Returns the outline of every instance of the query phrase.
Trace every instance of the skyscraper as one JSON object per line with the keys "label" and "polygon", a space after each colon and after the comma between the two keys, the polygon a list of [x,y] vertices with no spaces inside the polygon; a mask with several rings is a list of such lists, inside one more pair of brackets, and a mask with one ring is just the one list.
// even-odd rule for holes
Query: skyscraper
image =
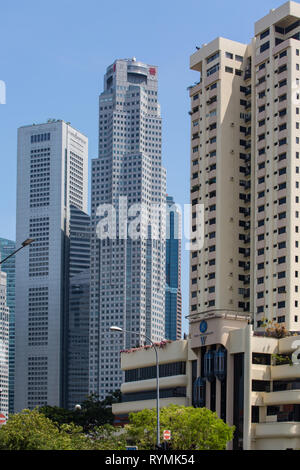
{"label": "skyscraper", "polygon": [[289,331],[300,331],[299,249],[300,145],[299,121],[300,109],[299,91],[300,77],[300,5],[295,2],[287,2],[255,23],[255,35],[249,45],[219,38],[205,45],[191,56],[190,67],[201,74],[199,83],[190,88],[192,129],[191,134],[191,197],[194,219],[197,204],[205,204],[205,247],[200,251],[191,251],[191,283],[190,296],[191,314],[222,308],[242,312],[251,312],[255,328],[262,328],[265,318],[284,324]]}
{"label": "skyscraper", "polygon": [[74,409],[75,404],[79,404],[88,396],[89,364],[88,356],[89,352],[89,313],[90,279],[90,218],[86,213],[71,205],[70,212],[69,260],[69,287],[68,310],[67,347],[67,405],[68,409]]}
{"label": "skyscraper", "polygon": [[[15,258],[11,256],[2,266],[2,271],[7,274],[7,305],[9,309],[9,412],[13,414],[14,408],[14,379],[15,357]],[[15,242],[7,239],[0,238],[0,259],[4,259],[15,251]]]}
{"label": "skyscraper", "polygon": [[16,258],[16,358],[15,381],[15,411],[40,405],[66,405],[66,372],[67,362],[68,300],[69,282],[68,278],[70,205],[87,212],[88,152],[88,140],[84,135],[60,119],[42,124],[21,127],[18,131],[17,225],[17,244],[21,243],[27,236],[36,240],[27,251],[19,254]]}
{"label": "skyscraper", "polygon": [[165,320],[166,330],[165,335],[166,339],[173,340],[181,339],[182,321],[182,308],[181,285],[181,214],[178,208],[175,204],[173,197],[167,196],[166,201],[167,205],[166,220],[166,281],[165,314]]}
{"label": "skyscraper", "polygon": [[[125,347],[131,347],[145,342],[144,334],[157,341],[165,338],[165,215],[149,218],[153,206],[165,207],[166,190],[165,185],[165,172],[161,160],[161,123],[160,108],[157,98],[158,91],[157,68],[137,61],[133,59],[117,60],[107,69],[104,79],[104,91],[100,94],[99,113],[99,158],[92,161],[92,195],[91,214],[92,222],[91,245],[91,314],[90,337],[90,391],[98,394],[102,398],[120,386],[122,378],[119,361],[119,351]],[[109,329],[113,324],[135,333],[126,335],[124,344],[122,335],[112,334]],[[109,212],[108,222],[115,226],[117,235],[111,227],[105,228],[99,240],[99,224]],[[135,225],[136,217],[141,216],[140,224]],[[128,221],[124,221],[124,214],[128,216]],[[143,208],[138,208],[135,204],[141,204]]]}
{"label": "skyscraper", "polygon": [[0,269],[0,413],[1,413],[8,417],[9,407],[9,309],[7,305],[6,288],[6,280],[7,276],[5,272],[1,271],[1,266]]}

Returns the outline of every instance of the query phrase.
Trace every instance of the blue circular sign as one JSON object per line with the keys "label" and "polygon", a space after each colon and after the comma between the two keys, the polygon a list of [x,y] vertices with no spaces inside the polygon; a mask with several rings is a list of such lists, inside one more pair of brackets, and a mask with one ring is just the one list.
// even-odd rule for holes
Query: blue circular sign
{"label": "blue circular sign", "polygon": [[200,325],[199,329],[200,327],[200,332],[203,333],[205,333],[207,330],[208,326],[206,321],[204,320],[202,321],[201,321]]}

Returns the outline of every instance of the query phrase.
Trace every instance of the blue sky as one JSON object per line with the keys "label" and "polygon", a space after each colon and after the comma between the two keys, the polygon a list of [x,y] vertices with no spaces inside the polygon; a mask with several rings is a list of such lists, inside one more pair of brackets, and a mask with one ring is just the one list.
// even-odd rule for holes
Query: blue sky
{"label": "blue sky", "polygon": [[[254,33],[254,22],[284,2],[280,0],[253,0],[247,3],[240,0],[154,0],[146,2],[134,0],[105,1],[101,0],[54,0],[47,2],[36,0],[12,0],[1,4],[0,55],[0,79],[5,81],[7,89],[7,104],[0,106],[0,164],[1,172],[0,195],[0,236],[15,239],[15,217],[17,128],[22,125],[45,122],[49,118],[64,119],[89,137],[89,158],[97,158],[98,95],[102,90],[103,76],[107,66],[117,58],[129,58],[134,56],[140,61],[159,66],[159,100],[161,104],[163,123],[163,162],[167,170],[167,191],[180,204],[189,203],[189,103],[187,87],[198,80],[198,73],[189,70],[189,56],[195,51],[195,47],[221,36],[248,44]],[[188,252],[183,252],[182,279],[184,316],[188,311]]]}

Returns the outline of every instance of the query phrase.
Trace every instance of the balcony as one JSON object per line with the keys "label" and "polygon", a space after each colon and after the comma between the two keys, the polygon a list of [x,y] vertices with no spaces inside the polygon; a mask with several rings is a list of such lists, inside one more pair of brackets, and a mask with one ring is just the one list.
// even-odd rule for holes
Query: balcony
{"label": "balcony", "polygon": [[271,369],[271,376],[272,380],[292,379],[299,378],[300,378],[300,365],[296,364],[292,365],[292,366],[288,364],[283,364],[285,365],[272,366]]}
{"label": "balcony", "polygon": [[269,392],[264,392],[262,393],[263,397],[263,402],[265,406],[276,406],[290,404],[300,404],[300,390],[285,390],[287,391]]}
{"label": "balcony", "polygon": [[251,113],[248,113],[245,117],[245,123],[247,123],[251,121]]}
{"label": "balcony", "polygon": [[245,272],[250,270],[250,263],[245,263],[244,270]]}
{"label": "balcony", "polygon": [[[128,414],[128,413],[141,411],[145,409],[150,409],[155,408],[156,400],[152,399],[153,400],[145,400],[128,402],[113,404],[112,411],[114,415]],[[171,404],[175,404],[179,406],[188,406],[188,399],[185,397],[172,397],[168,398],[160,398],[160,407],[163,408],[168,406]]]}
{"label": "balcony", "polygon": [[251,79],[252,74],[251,73],[251,68],[247,68],[245,71],[244,75],[244,79],[245,81]]}
{"label": "balcony", "polygon": [[244,293],[243,298],[245,299],[249,299],[250,297],[250,289],[246,289],[248,290]]}
{"label": "balcony", "polygon": [[274,444],[274,450],[280,450],[280,438],[291,438],[300,437],[300,423],[292,422],[285,422],[283,425],[283,422],[273,422],[271,423],[259,423],[255,424],[254,429],[254,437],[257,439],[271,438],[272,439],[276,438],[276,444]]}

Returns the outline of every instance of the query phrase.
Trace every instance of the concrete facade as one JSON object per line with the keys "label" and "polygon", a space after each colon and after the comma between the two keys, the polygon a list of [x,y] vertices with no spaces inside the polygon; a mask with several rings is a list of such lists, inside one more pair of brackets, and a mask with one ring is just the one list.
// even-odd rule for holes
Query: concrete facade
{"label": "concrete facade", "polygon": [[[300,414],[300,362],[290,365],[290,359],[300,345],[300,336],[292,336],[280,339],[257,335],[245,317],[233,312],[194,316],[190,323],[189,339],[169,343],[159,350],[159,359],[160,367],[170,366],[160,370],[160,396],[170,395],[160,401],[161,408],[173,404],[198,407],[204,406],[213,411],[228,424],[236,427],[234,440],[229,444],[228,449],[261,450],[275,450],[300,449],[300,430],[299,426]],[[121,387],[123,398],[122,403],[112,405],[116,424],[127,423],[129,413],[139,411],[146,408],[153,409],[156,405],[155,357],[153,349],[139,349],[135,351],[121,353],[122,368],[125,372],[125,381]],[[223,368],[224,376],[218,366],[217,352],[225,351]],[[288,362],[277,365],[280,356]],[[152,392],[152,398],[144,399],[148,392]],[[146,374],[152,374],[153,378],[145,380]],[[184,368],[177,368],[177,363],[184,364]],[[132,380],[139,376],[141,380]]]}
{"label": "concrete facade", "polygon": [[190,88],[191,106],[191,197],[194,218],[197,204],[205,204],[205,246],[201,252],[191,252],[191,313],[221,308],[250,312],[256,328],[262,328],[265,318],[284,324],[289,331],[299,331],[299,287],[297,281],[299,274],[299,184],[300,124],[299,120],[300,46],[300,5],[295,2],[288,2],[255,23],[255,36],[249,45],[219,38],[206,45],[191,56],[190,68],[200,73],[200,83]]}

